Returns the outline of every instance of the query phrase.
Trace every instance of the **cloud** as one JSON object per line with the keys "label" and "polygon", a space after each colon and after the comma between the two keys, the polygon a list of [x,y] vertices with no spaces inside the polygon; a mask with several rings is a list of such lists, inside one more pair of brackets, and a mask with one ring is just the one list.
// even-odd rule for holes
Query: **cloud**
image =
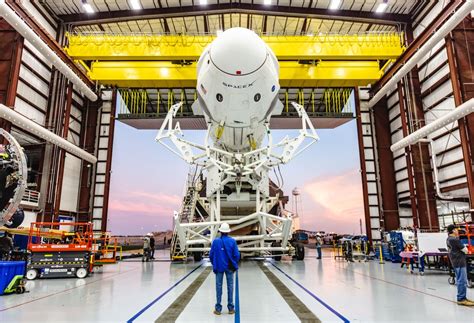
{"label": "cloud", "polygon": [[111,198],[109,204],[109,209],[110,213],[109,222],[110,229],[117,234],[121,234],[144,233],[141,231],[160,230],[165,230],[170,229],[172,225],[173,211],[180,209],[182,198],[178,195],[162,193],[154,193],[135,191],[129,193],[121,192],[114,194]]}
{"label": "cloud", "polygon": [[156,201],[156,202],[174,204],[180,204],[182,199],[182,197],[173,194],[173,195],[166,194],[162,193],[158,193],[140,192],[135,191],[130,193],[131,195],[139,197],[142,197]]}
{"label": "cloud", "polygon": [[181,203],[181,199],[179,196],[162,193],[134,192],[127,194],[121,193],[111,199],[110,206],[110,210],[115,211],[122,211],[138,213],[154,214],[172,211],[179,208]]}
{"label": "cloud", "polygon": [[305,184],[302,190],[303,206],[304,208],[301,220],[302,228],[340,232],[342,231],[350,233],[359,231],[359,219],[364,218],[363,198],[360,174],[356,169],[339,174],[327,175],[315,178]]}
{"label": "cloud", "polygon": [[[361,180],[359,171],[354,169],[338,174],[326,175],[314,178],[305,183],[302,188],[302,206],[300,210],[300,221],[302,229],[331,231],[342,233],[359,233],[359,218],[364,219]],[[154,230],[167,230],[172,228],[173,211],[179,210],[182,202],[182,196],[173,193],[141,191],[136,190],[129,192],[122,191],[116,192],[111,196],[109,207],[110,212],[109,221],[109,228],[116,234],[139,234]],[[291,203],[286,207],[291,210]]]}

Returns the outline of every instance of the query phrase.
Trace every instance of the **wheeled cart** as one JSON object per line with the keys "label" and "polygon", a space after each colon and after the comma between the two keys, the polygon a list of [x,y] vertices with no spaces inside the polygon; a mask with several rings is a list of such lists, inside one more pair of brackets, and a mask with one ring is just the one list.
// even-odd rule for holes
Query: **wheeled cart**
{"label": "wheeled cart", "polygon": [[25,292],[24,274],[25,272],[25,261],[0,261],[0,295],[6,294],[10,294],[14,293],[21,294]]}
{"label": "wheeled cart", "polygon": [[92,272],[94,263],[92,247],[93,243],[92,223],[47,223],[37,222],[32,224],[29,235],[28,248],[29,254],[26,273],[26,278],[30,280],[38,278],[63,278],[70,277],[85,278],[88,274]]}
{"label": "wheeled cart", "polygon": [[[468,287],[473,289],[474,285],[474,254],[470,254],[472,255],[467,255],[467,269]],[[449,273],[450,277],[448,279],[449,284],[453,285],[456,283],[455,278],[455,273],[450,263]]]}
{"label": "wheeled cart", "polygon": [[36,252],[32,253],[28,261],[26,277],[31,280],[38,278],[59,278],[70,277],[85,278],[90,273],[91,261],[91,253],[86,251],[81,251],[77,252],[71,251],[59,251],[57,252]]}

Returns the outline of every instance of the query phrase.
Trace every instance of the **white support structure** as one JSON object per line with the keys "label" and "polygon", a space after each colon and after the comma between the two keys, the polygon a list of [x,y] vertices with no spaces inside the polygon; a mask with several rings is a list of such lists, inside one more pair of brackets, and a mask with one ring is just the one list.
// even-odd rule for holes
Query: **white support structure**
{"label": "white support structure", "polygon": [[459,106],[452,111],[446,114],[427,125],[410,134],[394,144],[390,148],[393,152],[406,147],[414,144],[426,137],[433,132],[442,128],[474,112],[474,98],[473,98]]}
{"label": "white support structure", "polygon": [[47,141],[84,160],[94,165],[97,161],[96,157],[61,137],[46,129],[33,121],[10,108],[0,103],[0,117],[14,124],[20,128],[25,130]]}
{"label": "white support structure", "polygon": [[474,0],[466,0],[464,4],[431,36],[423,45],[419,47],[415,54],[407,61],[404,64],[393,76],[374,96],[369,102],[369,107],[371,108],[392,90],[402,78],[406,75],[419,63],[422,58],[428,54],[437,43],[445,38],[451,31],[454,28],[468,15],[474,10]]}
{"label": "white support structure", "polygon": [[[291,216],[273,215],[268,213],[273,206],[278,205],[278,197],[271,197],[269,193],[269,182],[268,171],[281,164],[286,164],[316,142],[319,138],[304,108],[296,103],[292,103],[301,118],[302,124],[298,136],[291,138],[286,137],[279,143],[273,144],[271,131],[266,124],[266,143],[260,148],[241,153],[223,150],[214,146],[210,137],[211,125],[209,124],[204,146],[185,140],[178,121],[175,124],[174,118],[181,107],[182,103],[176,103],[169,111],[157,135],[156,141],[162,144],[168,149],[191,165],[197,165],[202,167],[207,171],[206,194],[204,201],[207,205],[208,217],[199,221],[181,222],[179,213],[174,215],[175,233],[179,241],[180,251],[193,252],[208,252],[213,239],[217,236],[219,227],[224,221],[231,225],[232,233],[247,228],[257,228],[249,234],[233,236],[239,243],[239,250],[247,255],[289,254],[292,248],[289,244],[291,234],[292,220]],[[243,205],[248,206],[253,204],[256,211],[250,214],[224,218],[221,212],[223,202],[236,206]],[[225,186],[232,186],[232,194],[226,196],[221,195]],[[241,191],[246,186],[251,188],[252,193]]]}
{"label": "white support structure", "polygon": [[96,101],[98,97],[82,80],[48,45],[26,24],[4,0],[0,0],[0,15],[17,31],[27,40],[37,48],[40,53],[44,55],[48,61],[52,64],[64,75],[91,101]]}

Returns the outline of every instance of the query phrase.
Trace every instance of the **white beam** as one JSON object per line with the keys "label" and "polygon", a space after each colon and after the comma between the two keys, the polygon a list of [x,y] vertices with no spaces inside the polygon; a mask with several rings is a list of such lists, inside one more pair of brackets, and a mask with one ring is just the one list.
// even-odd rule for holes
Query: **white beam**
{"label": "white beam", "polygon": [[371,108],[392,90],[402,78],[406,75],[419,63],[421,59],[431,51],[436,44],[445,38],[447,34],[463,20],[474,8],[474,0],[468,0],[441,26],[416,52],[408,61],[407,60],[404,64],[394,75],[374,96],[368,103],[369,108]]}
{"label": "white beam", "polygon": [[474,98],[468,101],[457,107],[452,111],[446,114],[427,125],[410,134],[391,146],[391,151],[396,151],[403,148],[416,143],[430,134],[437,130],[466,116],[474,111]]}
{"label": "white beam", "polygon": [[5,3],[5,0],[0,0],[0,15],[19,33],[34,46],[40,53],[44,55],[49,62],[72,82],[82,94],[84,94],[90,101],[96,101],[98,97],[87,85],[43,40],[19,17],[12,8]]}
{"label": "white beam", "polygon": [[91,154],[80,148],[63,138],[46,129],[40,125],[31,120],[8,107],[0,103],[0,117],[14,124],[18,127],[27,131],[61,148],[79,158],[93,164],[97,163],[97,158]]}

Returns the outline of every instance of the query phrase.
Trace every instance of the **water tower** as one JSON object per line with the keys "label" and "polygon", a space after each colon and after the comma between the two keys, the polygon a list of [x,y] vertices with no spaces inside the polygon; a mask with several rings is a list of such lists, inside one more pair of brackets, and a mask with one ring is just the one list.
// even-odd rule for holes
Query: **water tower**
{"label": "water tower", "polygon": [[302,213],[302,205],[301,192],[299,188],[295,187],[292,191],[292,210],[294,214],[293,219],[292,229],[295,230],[299,230],[300,228],[300,216]]}

